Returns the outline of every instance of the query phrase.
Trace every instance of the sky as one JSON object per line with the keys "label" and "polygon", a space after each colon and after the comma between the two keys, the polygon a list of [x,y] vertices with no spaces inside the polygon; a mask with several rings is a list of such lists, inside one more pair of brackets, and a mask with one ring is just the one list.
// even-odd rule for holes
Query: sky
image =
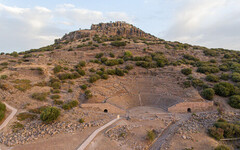
{"label": "sky", "polygon": [[125,21],[132,24],[146,32],[168,41],[177,41],[197,45],[205,46],[211,48],[222,48],[240,50],[240,0],[130,0],[86,0],[44,0],[40,1],[26,0],[0,0],[0,52],[8,53],[14,51],[18,52],[53,44],[55,39],[62,37],[64,34],[80,29],[89,29],[91,25],[102,22],[119,21]]}

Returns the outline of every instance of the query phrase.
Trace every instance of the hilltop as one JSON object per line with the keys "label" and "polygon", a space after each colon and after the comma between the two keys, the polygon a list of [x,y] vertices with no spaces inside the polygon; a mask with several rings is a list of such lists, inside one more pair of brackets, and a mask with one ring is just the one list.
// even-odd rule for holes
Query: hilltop
{"label": "hilltop", "polygon": [[[0,134],[0,143],[22,149],[29,149],[33,146],[41,145],[41,139],[46,146],[49,141],[43,139],[52,135],[51,140],[61,145],[61,140],[65,141],[64,145],[71,143],[69,148],[74,149],[80,144],[78,140],[69,140],[73,138],[80,138],[82,142],[96,127],[102,125],[115,118],[118,113],[124,118],[110,128],[95,141],[96,145],[92,144],[87,149],[95,149],[97,145],[103,149],[122,149],[144,149],[148,148],[156,137],[161,135],[166,128],[189,117],[188,122],[184,122],[172,134],[177,136],[169,138],[167,144],[170,149],[182,149],[196,146],[190,140],[200,141],[207,138],[196,148],[201,149],[211,149],[222,143],[209,137],[207,132],[219,118],[224,118],[228,122],[233,122],[239,118],[240,90],[240,52],[223,49],[214,49],[177,42],[166,41],[149,34],[130,24],[123,22],[93,24],[90,29],[71,32],[56,40],[53,45],[18,53],[0,54],[0,96],[1,100],[18,109],[18,114],[10,124]],[[45,117],[47,111],[55,112],[53,117]],[[222,135],[221,138],[236,137],[238,135]],[[175,141],[177,137],[183,139],[177,146]],[[3,115],[7,116],[9,111],[0,111]],[[216,137],[213,133],[216,129],[212,129],[211,134]],[[76,135],[68,134],[73,131]],[[82,133],[82,137],[76,136]],[[35,144],[31,141],[37,140]],[[61,135],[58,137],[54,134]]]}

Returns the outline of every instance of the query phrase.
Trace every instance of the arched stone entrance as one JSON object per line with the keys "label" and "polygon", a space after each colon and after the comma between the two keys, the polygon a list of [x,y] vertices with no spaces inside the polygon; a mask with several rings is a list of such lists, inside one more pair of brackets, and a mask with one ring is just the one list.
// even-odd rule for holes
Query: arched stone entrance
{"label": "arched stone entrance", "polygon": [[191,108],[188,108],[187,111],[189,113],[191,113]]}
{"label": "arched stone entrance", "polygon": [[108,110],[106,109],[103,110],[105,111],[103,112],[108,113]]}

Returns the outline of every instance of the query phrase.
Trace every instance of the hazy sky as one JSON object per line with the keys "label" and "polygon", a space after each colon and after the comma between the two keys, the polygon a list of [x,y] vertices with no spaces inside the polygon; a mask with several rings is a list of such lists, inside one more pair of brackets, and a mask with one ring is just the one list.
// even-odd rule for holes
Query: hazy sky
{"label": "hazy sky", "polygon": [[80,0],[44,0],[40,1],[26,0],[0,0],[0,52],[22,51],[47,45],[52,44],[55,39],[61,37],[66,33],[82,28],[90,28],[92,23],[96,23],[114,21],[124,21],[129,22],[147,32],[166,40],[177,41],[210,47],[219,47],[240,50],[240,0],[130,0]]}

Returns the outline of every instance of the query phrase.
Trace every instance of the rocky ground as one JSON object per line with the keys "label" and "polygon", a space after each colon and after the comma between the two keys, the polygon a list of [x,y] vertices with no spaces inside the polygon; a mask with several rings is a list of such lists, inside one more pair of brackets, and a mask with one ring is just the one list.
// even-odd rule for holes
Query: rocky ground
{"label": "rocky ground", "polygon": [[[219,112],[205,112],[201,113],[193,114],[192,115],[189,120],[186,121],[179,125],[179,128],[176,133],[171,133],[175,136],[170,137],[172,138],[167,139],[167,142],[163,145],[162,150],[168,149],[171,150],[181,150],[185,148],[189,148],[193,147],[195,149],[201,149],[201,148],[210,150],[216,146],[220,143],[212,138],[207,134],[207,130],[220,118],[222,118],[228,121],[233,122],[239,121],[240,117],[238,113],[225,112],[224,114],[220,114]],[[201,144],[205,145],[205,147],[199,147],[200,141],[204,141]]]}
{"label": "rocky ground", "polygon": [[17,144],[23,144],[34,141],[40,138],[43,138],[48,135],[52,136],[61,133],[71,133],[76,131],[77,130],[83,130],[86,128],[91,127],[95,127],[100,126],[106,123],[108,121],[106,120],[97,120],[87,123],[74,123],[60,122],[56,122],[52,124],[44,124],[40,122],[37,122],[25,124],[24,128],[16,132],[5,133],[1,132],[0,135],[0,143],[2,143],[8,146],[13,146]]}

